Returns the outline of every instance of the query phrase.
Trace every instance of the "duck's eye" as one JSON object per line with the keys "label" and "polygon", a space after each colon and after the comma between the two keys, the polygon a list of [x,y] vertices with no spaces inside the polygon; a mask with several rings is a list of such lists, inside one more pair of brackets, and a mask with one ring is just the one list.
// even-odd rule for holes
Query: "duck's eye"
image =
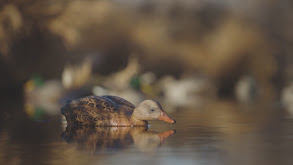
{"label": "duck's eye", "polygon": [[151,109],[152,112],[156,110],[152,109]]}

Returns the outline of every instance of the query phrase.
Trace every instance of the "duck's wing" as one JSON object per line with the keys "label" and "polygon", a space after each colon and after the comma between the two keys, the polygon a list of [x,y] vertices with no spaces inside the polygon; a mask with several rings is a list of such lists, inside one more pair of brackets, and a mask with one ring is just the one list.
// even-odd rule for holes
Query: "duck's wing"
{"label": "duck's wing", "polygon": [[103,97],[95,96],[86,96],[88,97],[81,98],[77,100],[80,107],[81,106],[88,106],[94,109],[107,112],[109,111],[111,112],[119,110],[117,108],[118,105],[114,102],[110,101],[107,99]]}
{"label": "duck's wing", "polygon": [[106,95],[101,97],[104,98],[114,103],[114,106],[115,104],[120,113],[123,113],[128,116],[131,116],[135,108],[135,106],[131,103],[128,101],[122,98],[116,96]]}
{"label": "duck's wing", "polygon": [[126,106],[130,108],[134,109],[135,107],[133,104],[126,100],[122,98],[117,96],[106,95],[101,97],[104,98],[108,99],[117,104]]}
{"label": "duck's wing", "polygon": [[96,96],[89,96],[87,97],[82,98],[75,100],[70,101],[63,107],[62,107],[61,111],[64,116],[66,116],[68,122],[71,123],[81,123],[84,125],[92,125],[96,123],[98,123],[98,125],[103,124],[108,124],[102,122],[108,122],[111,117],[111,112],[113,113],[118,111],[119,110],[118,105],[113,102],[110,101],[105,98]]}

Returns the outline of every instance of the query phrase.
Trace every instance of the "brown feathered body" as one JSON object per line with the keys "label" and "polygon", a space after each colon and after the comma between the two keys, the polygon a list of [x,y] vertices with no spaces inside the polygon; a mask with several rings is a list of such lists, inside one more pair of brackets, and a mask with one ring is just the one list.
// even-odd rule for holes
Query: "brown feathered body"
{"label": "brown feathered body", "polygon": [[66,118],[68,125],[86,125],[107,126],[145,126],[148,124],[147,121],[137,120],[131,117],[132,114],[135,108],[133,104],[122,98],[115,96],[90,96],[82,98],[75,100],[69,101],[63,108],[62,106],[61,112]]}

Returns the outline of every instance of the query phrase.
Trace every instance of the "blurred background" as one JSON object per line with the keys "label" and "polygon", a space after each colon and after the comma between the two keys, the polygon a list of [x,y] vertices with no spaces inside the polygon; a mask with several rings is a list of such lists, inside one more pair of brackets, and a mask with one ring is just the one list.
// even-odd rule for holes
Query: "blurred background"
{"label": "blurred background", "polygon": [[[8,162],[30,164],[32,160],[52,164],[64,164],[71,162],[61,156],[56,158],[56,141],[61,142],[59,135],[67,124],[60,124],[64,121],[60,113],[60,107],[70,100],[89,95],[115,95],[126,99],[136,105],[143,100],[149,98],[158,100],[167,112],[177,120],[177,134],[169,139],[167,154],[168,159],[157,158],[155,162],[170,163],[169,157],[185,158],[185,164],[193,164],[199,160],[204,164],[242,162],[246,164],[285,164],[293,161],[289,154],[293,149],[292,129],[293,103],[293,30],[293,2],[284,0],[251,0],[247,1],[211,0],[167,0],[48,0],[44,1],[34,0],[1,0],[0,5],[0,103],[0,163]],[[206,150],[207,143],[212,147],[216,141],[197,141],[200,135],[204,139],[216,138],[221,140],[220,148],[218,143],[214,145],[212,159],[200,156],[194,161],[194,155]],[[172,149],[180,147],[184,154],[177,156]],[[50,144],[50,150],[39,146],[40,144]],[[71,149],[63,154],[75,152],[78,156],[78,151]],[[182,139],[192,139],[188,145]],[[223,159],[218,152],[227,153]],[[242,147],[240,154],[233,152]],[[31,148],[23,154],[21,149]],[[36,155],[30,160],[26,155]],[[142,156],[134,161],[147,159]],[[255,144],[250,148],[243,144]],[[249,136],[243,143],[244,134]],[[198,150],[187,150],[192,146]],[[85,159],[93,161],[87,154]],[[279,155],[274,155],[275,151],[280,151]],[[48,153],[52,158],[45,158]],[[52,163],[53,158],[59,160]],[[210,136],[207,132],[214,132]],[[118,156],[117,160],[124,159]]]}

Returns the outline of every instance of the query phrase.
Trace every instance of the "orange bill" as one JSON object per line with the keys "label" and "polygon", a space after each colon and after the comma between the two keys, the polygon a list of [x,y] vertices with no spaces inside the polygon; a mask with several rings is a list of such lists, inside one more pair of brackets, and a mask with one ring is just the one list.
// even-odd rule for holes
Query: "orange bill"
{"label": "orange bill", "polygon": [[176,123],[176,121],[170,117],[163,111],[162,110],[158,119],[169,123]]}

